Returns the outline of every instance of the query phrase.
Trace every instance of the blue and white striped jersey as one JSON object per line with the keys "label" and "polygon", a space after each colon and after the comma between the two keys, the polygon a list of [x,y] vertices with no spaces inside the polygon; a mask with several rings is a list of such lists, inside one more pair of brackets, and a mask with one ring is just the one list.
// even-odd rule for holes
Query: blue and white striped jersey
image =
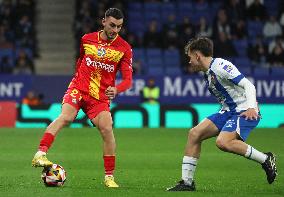
{"label": "blue and white striped jersey", "polygon": [[[241,80],[245,78],[245,76],[239,72],[239,71],[231,62],[221,58],[214,58],[211,63],[208,71],[204,73],[205,80],[209,90],[217,99],[222,105],[222,110],[230,111],[234,112],[238,112],[246,110],[252,106],[247,102],[246,93],[244,87],[238,85]],[[256,101],[252,105],[257,111],[257,105]],[[252,94],[251,96],[256,96]]]}

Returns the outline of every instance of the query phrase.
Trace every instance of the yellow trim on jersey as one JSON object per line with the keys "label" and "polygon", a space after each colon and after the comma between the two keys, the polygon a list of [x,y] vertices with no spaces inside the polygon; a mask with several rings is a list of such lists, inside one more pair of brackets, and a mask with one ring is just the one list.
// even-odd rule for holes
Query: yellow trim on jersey
{"label": "yellow trim on jersey", "polygon": [[99,93],[100,89],[100,83],[102,75],[101,72],[103,71],[99,68],[97,69],[93,72],[91,74],[89,86],[89,92],[90,96],[91,96],[98,100],[100,99]]}
{"label": "yellow trim on jersey", "polygon": [[[118,63],[121,59],[123,57],[124,53],[120,51],[109,49],[111,48],[103,47],[98,47],[98,49],[95,45],[87,44],[83,44],[83,47],[85,51],[86,56],[87,55],[91,55],[95,56],[96,59],[101,60],[107,60],[112,61]],[[98,55],[98,50],[101,50],[99,49],[103,49],[105,50],[105,54],[101,56]]]}

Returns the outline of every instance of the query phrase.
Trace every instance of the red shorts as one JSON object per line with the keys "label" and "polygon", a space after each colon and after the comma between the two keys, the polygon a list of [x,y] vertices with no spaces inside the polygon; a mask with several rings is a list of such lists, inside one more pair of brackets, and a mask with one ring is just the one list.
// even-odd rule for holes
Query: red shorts
{"label": "red shorts", "polygon": [[79,90],[74,87],[69,87],[66,92],[63,98],[62,104],[67,103],[71,105],[77,109],[79,111],[81,108],[88,117],[91,120],[97,116],[100,112],[105,111],[110,111],[110,105],[108,101],[101,101],[94,98],[87,94],[82,94]]}

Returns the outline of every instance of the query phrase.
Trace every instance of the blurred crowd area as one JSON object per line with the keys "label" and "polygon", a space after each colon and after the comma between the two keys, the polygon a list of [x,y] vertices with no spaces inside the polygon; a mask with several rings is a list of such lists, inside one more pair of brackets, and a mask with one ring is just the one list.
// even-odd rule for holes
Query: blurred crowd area
{"label": "blurred crowd area", "polygon": [[281,0],[143,0],[124,1],[102,0],[77,0],[74,28],[75,35],[77,42],[77,50],[79,50],[79,45],[80,39],[83,34],[101,29],[101,20],[104,16],[104,11],[110,7],[117,7],[124,11],[125,17],[125,25],[120,34],[132,45],[134,54],[134,61],[133,65],[135,74],[157,74],[161,73],[170,74],[177,74],[190,73],[191,69],[187,67],[188,63],[183,48],[187,41],[191,38],[197,36],[207,36],[213,39],[215,44],[214,52],[214,56],[226,58],[236,64],[244,74],[265,75],[272,75],[281,73],[284,77],[284,41],[283,37],[284,19],[284,2]]}
{"label": "blurred crowd area", "polygon": [[0,73],[28,74],[33,74],[35,71],[33,60],[36,55],[37,57],[37,44],[35,26],[36,21],[35,0],[0,0]]}
{"label": "blurred crowd area", "polygon": [[[183,47],[189,39],[198,36],[208,36],[214,40],[214,56],[226,58],[236,65],[244,74],[261,76],[274,75],[284,76],[284,0],[143,0],[119,0],[76,0],[75,14],[73,27],[77,54],[79,53],[80,38],[85,34],[101,29],[101,21],[106,10],[110,7],[116,7],[121,9],[125,15],[124,26],[121,31],[121,36],[133,46],[133,66],[135,75],[150,74],[186,74],[191,72]],[[31,74],[35,73],[33,59],[38,56],[35,26],[36,22],[35,0],[0,0],[0,73]]]}

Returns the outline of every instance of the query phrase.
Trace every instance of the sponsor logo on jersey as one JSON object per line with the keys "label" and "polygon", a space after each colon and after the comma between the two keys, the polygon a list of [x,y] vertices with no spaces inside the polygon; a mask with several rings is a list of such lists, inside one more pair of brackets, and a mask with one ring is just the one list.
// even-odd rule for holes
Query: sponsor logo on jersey
{"label": "sponsor logo on jersey", "polygon": [[86,60],[86,65],[88,66],[92,66],[96,68],[100,68],[106,70],[108,72],[114,72],[114,65],[112,65],[108,64],[93,60],[93,62],[90,57],[87,57]]}
{"label": "sponsor logo on jersey", "polygon": [[223,68],[226,72],[231,73],[231,72],[233,69],[234,68],[230,65],[225,65]]}
{"label": "sponsor logo on jersey", "polygon": [[103,48],[98,48],[97,56],[98,55],[100,57],[104,57],[106,53],[106,50]]}

